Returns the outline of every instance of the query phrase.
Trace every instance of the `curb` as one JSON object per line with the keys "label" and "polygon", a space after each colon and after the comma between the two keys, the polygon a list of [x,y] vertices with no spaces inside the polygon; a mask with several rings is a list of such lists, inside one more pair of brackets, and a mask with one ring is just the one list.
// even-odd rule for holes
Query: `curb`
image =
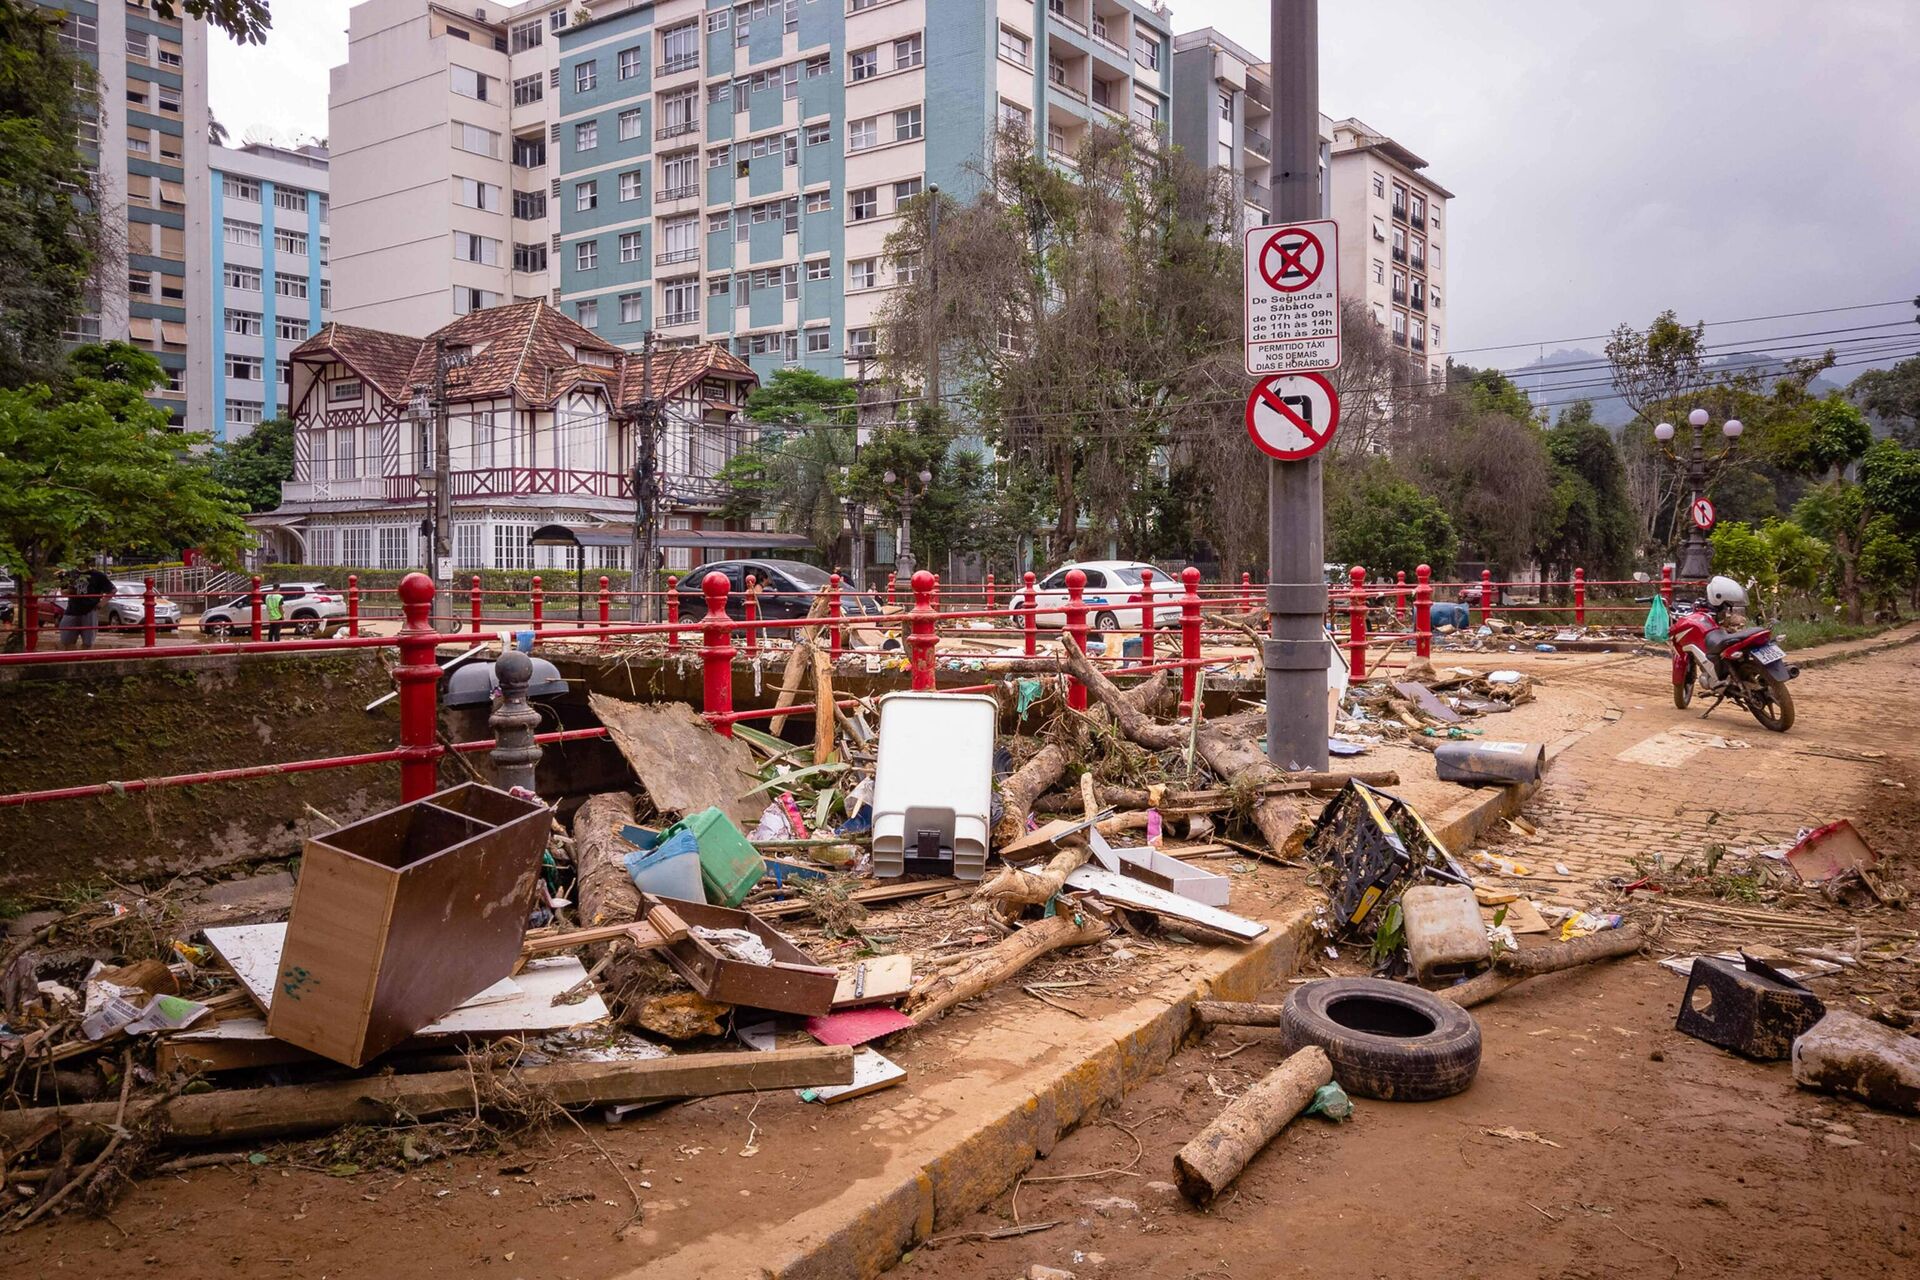
{"label": "curb", "polygon": [[1820,668],[1846,661],[1870,656],[1912,644],[1920,640],[1920,628],[1915,628],[1906,634],[1887,639],[1855,649],[1826,654],[1816,654],[1803,659],[1796,664],[1803,670]]}
{"label": "curb", "polygon": [[1455,804],[1429,826],[1436,838],[1455,856],[1460,856],[1483,834],[1500,820],[1517,815],[1542,784],[1538,781],[1488,788]]}
{"label": "curb", "polygon": [[1165,1068],[1192,1028],[1194,1002],[1203,999],[1249,1000],[1293,972],[1314,938],[1311,909],[1303,909],[1281,921],[1264,938],[1233,957],[1224,969],[1201,979],[1170,1004],[1143,1017],[1106,1046],[1037,1083],[1024,1103],[984,1122],[930,1162],[914,1177],[903,1181],[812,1242],[761,1264],[761,1274],[783,1280],[866,1280],[896,1265],[903,1254],[941,1229],[952,1226],[1000,1194],[1073,1128]]}

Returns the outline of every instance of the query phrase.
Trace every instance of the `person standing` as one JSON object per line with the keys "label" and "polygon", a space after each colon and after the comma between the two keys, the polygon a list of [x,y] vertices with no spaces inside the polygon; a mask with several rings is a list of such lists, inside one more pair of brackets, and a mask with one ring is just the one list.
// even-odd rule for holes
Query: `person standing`
{"label": "person standing", "polygon": [[92,649],[97,635],[99,616],[115,589],[111,580],[95,568],[77,573],[72,580],[59,624],[59,644],[61,649]]}
{"label": "person standing", "polygon": [[268,632],[268,641],[273,642],[279,641],[284,620],[284,599],[277,587],[270,588],[263,600]]}

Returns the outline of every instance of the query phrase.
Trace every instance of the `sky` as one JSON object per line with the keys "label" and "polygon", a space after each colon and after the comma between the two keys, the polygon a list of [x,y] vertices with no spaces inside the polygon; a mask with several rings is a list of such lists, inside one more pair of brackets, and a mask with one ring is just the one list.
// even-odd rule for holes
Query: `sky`
{"label": "sky", "polygon": [[[1600,348],[1604,333],[1623,321],[1642,325],[1669,306],[1685,320],[1721,321],[1870,303],[1896,306],[1709,329],[1710,342],[1735,346],[1775,339],[1842,343],[1841,382],[1872,361],[1889,361],[1920,347],[1911,304],[1920,287],[1920,5],[1907,0],[1615,0],[1578,4],[1512,0],[1326,0],[1320,4],[1321,110],[1332,117],[1357,116],[1428,160],[1433,178],[1456,193],[1447,221],[1449,346],[1468,363],[1515,366],[1560,347]],[[210,66],[212,111],[238,140],[258,126],[280,135],[325,135],[328,68],[344,60],[347,0],[278,0],[267,46],[240,48],[215,35]],[[1268,44],[1268,0],[1175,0],[1176,32],[1209,23],[1258,54]],[[1824,332],[1868,324],[1889,327],[1844,334]]]}

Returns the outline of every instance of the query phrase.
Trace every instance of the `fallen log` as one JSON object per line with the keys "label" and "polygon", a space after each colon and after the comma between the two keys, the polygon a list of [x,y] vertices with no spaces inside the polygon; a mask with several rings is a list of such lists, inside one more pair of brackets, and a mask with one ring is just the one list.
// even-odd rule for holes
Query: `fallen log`
{"label": "fallen log", "polygon": [[[1362,773],[1288,773],[1281,781],[1263,784],[1253,789],[1257,795],[1330,794],[1340,791],[1350,780],[1377,787],[1397,786],[1401,779],[1395,770]],[[1217,787],[1195,790],[1162,790],[1157,805],[1164,812],[1216,812],[1230,807],[1236,795],[1230,788]],[[1102,806],[1123,809],[1157,807],[1149,789],[1101,785],[1095,792]],[[1079,797],[1062,792],[1053,792],[1039,798],[1035,806],[1037,812],[1068,813],[1077,811]]]}
{"label": "fallen log", "polygon": [[814,735],[812,758],[816,766],[829,763],[834,756],[836,743],[835,726],[836,709],[834,703],[833,670],[829,655],[816,646],[812,651],[812,670],[815,688]]}
{"label": "fallen log", "polygon": [[1060,778],[1068,763],[1066,751],[1059,744],[1049,742],[1000,784],[1002,816],[993,833],[993,843],[996,848],[1009,844],[1024,832],[1033,802]]}
{"label": "fallen log", "polygon": [[1196,1205],[1205,1205],[1219,1195],[1294,1117],[1310,1103],[1317,1089],[1333,1080],[1333,1067],[1323,1048],[1310,1044],[1291,1055],[1281,1065],[1244,1092],[1177,1154],[1174,1162],[1177,1182],[1183,1194]]}
{"label": "fallen log", "polygon": [[[1007,866],[976,890],[975,896],[990,901],[1003,920],[1014,921],[1026,906],[1043,904],[1060,892],[1068,876],[1088,861],[1090,854],[1087,837],[1076,834],[1064,839],[1058,851],[1043,869],[1036,871]],[[1081,817],[1090,822],[1096,818],[1099,808],[1096,798],[1096,789],[1091,772],[1083,772],[1080,779]]]}
{"label": "fallen log", "polygon": [[1086,904],[1062,902],[1059,914],[1026,924],[981,955],[963,970],[933,974],[915,985],[901,1008],[917,1025],[925,1025],[952,1007],[1000,984],[1036,959],[1055,950],[1100,941],[1111,932],[1107,921]]}
{"label": "fallen log", "polygon": [[1580,938],[1521,951],[1503,952],[1496,960],[1494,969],[1458,985],[1440,990],[1436,994],[1463,1007],[1471,1007],[1497,996],[1510,987],[1527,979],[1637,952],[1645,940],[1640,925],[1628,924],[1617,929],[1600,932]]}
{"label": "fallen log", "polygon": [[578,898],[582,923],[588,927],[630,923],[638,917],[640,896],[623,862],[631,846],[619,835],[623,827],[636,821],[633,797],[618,792],[591,795],[574,816],[573,829]]}
{"label": "fallen log", "polygon": [[[467,1069],[412,1075],[385,1075],[304,1085],[221,1091],[174,1097],[149,1108],[132,1122],[144,1126],[152,1122],[164,1141],[182,1144],[255,1141],[358,1124],[388,1124],[400,1117],[418,1118],[499,1107],[513,1109],[519,1096],[530,1094],[559,1105],[614,1104],[853,1082],[852,1050],[846,1046],[822,1046],[760,1052],[691,1054],[651,1060],[598,1063],[556,1063],[492,1075]],[[65,1122],[73,1139],[104,1141],[115,1122],[116,1105],[101,1103],[0,1113],[0,1138],[10,1142],[50,1118]]]}

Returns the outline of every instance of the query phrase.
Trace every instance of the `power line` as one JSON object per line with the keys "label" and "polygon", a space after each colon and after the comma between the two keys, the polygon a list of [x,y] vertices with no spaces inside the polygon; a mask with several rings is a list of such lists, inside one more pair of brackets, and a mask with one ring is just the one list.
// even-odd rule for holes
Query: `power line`
{"label": "power line", "polygon": [[[1854,304],[1786,313],[1703,322],[1709,327],[1763,322],[1768,320],[1785,319],[1894,306],[1911,306],[1911,299],[1903,298],[1884,302]],[[1532,346],[1549,346],[1572,342],[1591,341],[1612,337],[1611,332],[1548,340],[1525,341],[1487,346],[1450,349],[1449,355],[1488,351],[1516,349]]]}

